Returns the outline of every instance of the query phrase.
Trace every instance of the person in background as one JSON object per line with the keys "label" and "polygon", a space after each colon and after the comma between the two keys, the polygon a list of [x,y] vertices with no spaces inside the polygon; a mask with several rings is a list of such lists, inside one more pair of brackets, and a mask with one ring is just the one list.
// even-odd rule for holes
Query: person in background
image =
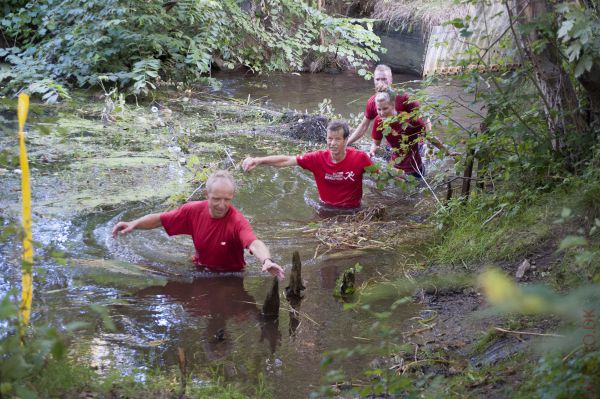
{"label": "person in background", "polygon": [[373,140],[369,153],[371,157],[374,156],[381,143],[384,136],[392,149],[392,161],[394,161],[394,167],[403,171],[405,175],[410,175],[421,179],[423,172],[422,168],[423,166],[418,144],[422,135],[425,131],[425,125],[422,120],[413,118],[402,121],[395,117],[399,114],[394,106],[395,100],[393,95],[389,92],[379,92],[375,97],[376,108],[378,114],[375,118],[371,136]]}
{"label": "person in background", "polygon": [[[368,131],[372,131],[371,122],[373,122],[377,115],[375,97],[378,92],[383,92],[390,91],[393,80],[392,72],[390,67],[383,64],[378,64],[373,73],[373,80],[376,93],[367,100],[363,118],[361,122],[349,137],[348,145],[352,144],[359,140]],[[423,139],[426,133],[431,131],[431,121],[427,118],[423,119],[414,115],[421,105],[417,100],[411,101],[410,97],[408,93],[404,93],[400,95],[395,95],[395,109],[398,114],[412,115],[415,123],[422,124],[426,127],[419,143],[419,151],[422,157],[427,147]],[[447,152],[454,157],[458,153],[450,153],[443,144],[440,139],[434,136],[428,136],[426,140],[439,150]]]}
{"label": "person in background", "polygon": [[[377,116],[377,112],[375,100],[375,94],[367,100],[363,118],[361,122],[349,137],[348,144],[352,144],[361,138],[370,128],[371,124]],[[376,92],[386,91],[393,84],[392,72],[389,66],[381,64],[376,66],[373,75],[374,86]],[[406,112],[410,114],[421,106],[418,101],[411,101],[407,93],[395,96],[395,108],[398,113]],[[427,122],[424,123],[427,127]]]}

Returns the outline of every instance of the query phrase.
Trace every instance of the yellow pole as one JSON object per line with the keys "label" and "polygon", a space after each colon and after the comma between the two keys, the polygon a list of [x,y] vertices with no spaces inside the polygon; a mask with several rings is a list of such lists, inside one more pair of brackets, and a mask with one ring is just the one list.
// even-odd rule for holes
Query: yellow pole
{"label": "yellow pole", "polygon": [[26,93],[21,93],[18,98],[19,145],[20,147],[20,162],[22,182],[22,207],[23,229],[24,236],[23,241],[22,276],[22,295],[20,309],[21,327],[22,325],[21,334],[23,336],[30,317],[32,298],[32,276],[33,254],[31,224],[31,199],[29,171],[25,141],[24,129],[29,107],[29,97]]}

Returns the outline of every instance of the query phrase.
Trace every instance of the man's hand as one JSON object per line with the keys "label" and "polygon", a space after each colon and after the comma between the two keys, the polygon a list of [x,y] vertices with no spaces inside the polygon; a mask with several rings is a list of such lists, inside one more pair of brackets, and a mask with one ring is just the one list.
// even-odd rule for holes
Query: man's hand
{"label": "man's hand", "polygon": [[263,262],[262,270],[263,272],[267,272],[274,276],[278,278],[279,281],[283,281],[285,275],[283,270],[282,267],[275,263],[270,259],[266,259],[264,263]]}
{"label": "man's hand", "polygon": [[118,222],[114,227],[112,230],[112,236],[113,238],[117,238],[118,234],[125,235],[129,233],[133,230],[135,229],[135,225],[131,222]]}
{"label": "man's hand", "polygon": [[387,83],[383,82],[377,82],[379,83],[375,84],[375,91],[376,93],[383,92],[387,91],[387,90],[389,86]]}
{"label": "man's hand", "polygon": [[379,146],[372,144],[369,151],[369,155],[372,159],[376,154],[377,150],[378,150]]}
{"label": "man's hand", "polygon": [[242,168],[245,172],[250,171],[256,167],[257,165],[258,167],[258,163],[256,159],[251,157],[246,157],[242,163]]}

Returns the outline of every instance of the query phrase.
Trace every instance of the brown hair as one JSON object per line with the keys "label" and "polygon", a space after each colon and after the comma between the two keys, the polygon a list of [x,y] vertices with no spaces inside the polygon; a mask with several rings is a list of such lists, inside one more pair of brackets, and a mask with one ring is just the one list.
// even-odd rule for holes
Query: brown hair
{"label": "brown hair", "polygon": [[329,131],[334,131],[343,130],[343,136],[344,138],[348,138],[350,134],[350,132],[349,127],[346,121],[342,120],[334,120],[329,123],[327,127],[328,132]]}

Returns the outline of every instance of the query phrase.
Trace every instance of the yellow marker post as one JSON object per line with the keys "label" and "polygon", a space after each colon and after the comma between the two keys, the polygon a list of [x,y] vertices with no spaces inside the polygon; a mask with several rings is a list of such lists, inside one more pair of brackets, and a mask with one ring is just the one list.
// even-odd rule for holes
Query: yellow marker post
{"label": "yellow marker post", "polygon": [[20,308],[21,330],[21,335],[23,336],[30,317],[32,300],[32,277],[33,255],[31,224],[31,199],[29,169],[26,149],[24,129],[29,107],[29,97],[26,93],[21,93],[18,98],[19,145],[20,147],[20,162],[22,181],[22,207],[23,229],[24,234],[23,243],[22,274],[22,295]]}

